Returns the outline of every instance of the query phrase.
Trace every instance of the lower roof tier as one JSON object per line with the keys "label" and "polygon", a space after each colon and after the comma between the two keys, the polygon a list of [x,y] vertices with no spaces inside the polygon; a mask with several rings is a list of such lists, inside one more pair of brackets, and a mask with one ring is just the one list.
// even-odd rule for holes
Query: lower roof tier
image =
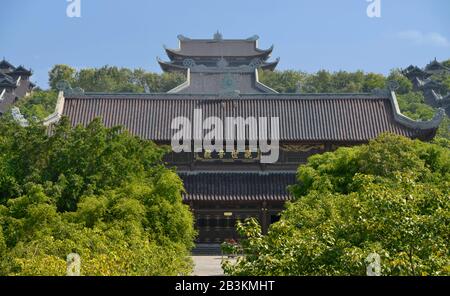
{"label": "lower roof tier", "polygon": [[247,201],[286,201],[290,199],[290,195],[288,192],[288,186],[296,184],[296,176],[295,172],[290,173],[274,172],[267,173],[253,172],[228,172],[222,173],[214,172],[200,172],[198,173],[181,173],[179,174],[183,181],[186,192],[182,198],[186,201]]}

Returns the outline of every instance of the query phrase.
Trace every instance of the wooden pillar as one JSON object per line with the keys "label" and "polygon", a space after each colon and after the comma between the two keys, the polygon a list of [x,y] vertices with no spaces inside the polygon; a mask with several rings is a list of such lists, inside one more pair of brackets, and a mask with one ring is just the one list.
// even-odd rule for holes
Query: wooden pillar
{"label": "wooden pillar", "polygon": [[261,221],[262,233],[265,234],[266,234],[268,230],[268,226],[267,213],[268,213],[267,202],[265,201],[263,201],[261,211]]}

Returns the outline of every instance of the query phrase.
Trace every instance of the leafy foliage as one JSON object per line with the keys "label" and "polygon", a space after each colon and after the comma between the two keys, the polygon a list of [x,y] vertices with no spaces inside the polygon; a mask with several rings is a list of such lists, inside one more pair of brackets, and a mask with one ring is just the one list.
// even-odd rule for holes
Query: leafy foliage
{"label": "leafy foliage", "polygon": [[448,60],[447,60],[443,62],[442,62],[444,66],[447,66],[445,67],[450,68],[450,59]]}
{"label": "leafy foliage", "polygon": [[410,92],[405,94],[399,94],[397,97],[400,109],[403,114],[415,120],[428,120],[432,119],[436,111],[431,107],[425,104],[423,94],[420,92]]}
{"label": "leafy foliage", "polygon": [[77,70],[66,65],[55,65],[49,73],[49,84],[52,90],[56,90],[57,83],[62,80],[68,81],[72,87],[80,87],[86,91],[93,92],[136,92],[143,93],[147,85],[150,92],[166,92],[185,81],[184,75],[177,73],[170,73],[158,74],[145,71],[141,69],[132,70],[125,68],[120,68],[113,66],[106,66],[99,68],[89,68]]}
{"label": "leafy foliage", "polygon": [[167,275],[188,274],[192,265],[188,257],[194,235],[192,214],[182,202],[183,185],[178,176],[172,171],[164,167],[161,158],[165,149],[130,135],[119,128],[104,128],[98,119],[86,127],[71,127],[67,119],[63,119],[53,130],[53,135],[49,136],[45,128],[35,125],[25,128],[5,119],[0,122],[0,275],[65,275],[65,257],[72,252],[80,253],[82,260],[82,274],[87,275]]}
{"label": "leafy foliage", "polygon": [[146,90],[152,92],[166,92],[185,81],[185,75],[178,73],[168,73],[158,74],[145,71],[141,69],[132,70],[125,68],[120,68],[112,66],[105,66],[97,69],[91,68],[77,70],[67,65],[56,65],[49,71],[49,80],[50,90],[39,90],[35,91],[29,96],[19,101],[18,106],[23,114],[28,118],[34,118],[41,120],[54,112],[57,98],[58,82],[64,80],[68,82],[72,88],[79,87],[88,92],[115,92],[144,93]]}
{"label": "leafy foliage", "polygon": [[366,74],[360,70],[354,73],[343,71],[332,73],[325,70],[321,70],[314,74],[309,74],[302,72],[289,70],[287,71],[259,71],[259,77],[261,82],[281,93],[293,93],[297,92],[308,93],[346,93],[369,92],[377,88],[384,88],[387,79],[383,75],[371,73]]}
{"label": "leafy foliage", "polygon": [[18,101],[16,105],[24,116],[31,119],[41,120],[45,118],[54,112],[56,104],[57,96],[57,92],[52,90],[45,91],[43,90],[35,90],[28,96]]}
{"label": "leafy foliage", "polygon": [[263,236],[256,220],[248,220],[238,225],[238,229],[245,238],[242,243],[245,254],[235,265],[227,262],[223,265],[226,273],[236,275],[363,275],[367,272],[365,260],[370,253],[378,253],[381,258],[381,271],[383,275],[450,275],[450,150],[445,146],[414,141],[394,135],[385,134],[366,145],[350,148],[341,148],[334,152],[310,157],[307,164],[298,169],[298,184],[290,188],[296,200],[288,205],[286,210],[282,213],[281,220],[271,226],[267,235]]}

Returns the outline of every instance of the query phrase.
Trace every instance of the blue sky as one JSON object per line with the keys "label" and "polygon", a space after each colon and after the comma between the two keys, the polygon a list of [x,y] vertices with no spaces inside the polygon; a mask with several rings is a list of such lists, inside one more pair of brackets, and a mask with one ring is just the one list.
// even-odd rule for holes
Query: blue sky
{"label": "blue sky", "polygon": [[393,68],[401,68],[413,64],[423,66],[435,57],[441,60],[450,58],[450,0],[381,0],[381,18],[369,18],[365,12],[369,3],[365,0],[288,0],[284,1],[244,0],[164,0],[81,0],[81,18],[70,18],[66,16],[67,0],[2,0],[2,16],[0,20],[0,55],[14,64],[22,64],[34,71],[33,79],[43,88],[47,87],[48,72],[54,64],[67,64],[77,68],[113,65],[160,72],[156,57],[165,58],[163,44],[176,49],[178,44],[176,36],[180,34],[194,38],[210,38],[217,29],[223,34],[224,38],[246,38],[256,34],[260,36],[259,47],[266,48],[274,44],[273,58],[280,57],[279,70],[292,69],[314,72],[321,69],[333,71],[343,70],[352,71],[360,69],[368,72],[387,73]]}

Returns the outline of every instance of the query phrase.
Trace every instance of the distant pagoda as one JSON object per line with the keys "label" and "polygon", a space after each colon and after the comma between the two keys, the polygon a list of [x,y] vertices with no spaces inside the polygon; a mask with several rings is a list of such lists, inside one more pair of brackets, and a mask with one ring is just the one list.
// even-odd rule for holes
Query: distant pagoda
{"label": "distant pagoda", "polygon": [[30,80],[32,73],[31,71],[21,66],[16,67],[4,59],[0,61],[0,115],[4,113],[17,101],[21,98],[27,95],[35,86]]}
{"label": "distant pagoda", "polygon": [[273,71],[277,65],[280,59],[270,62],[269,60],[274,46],[264,50],[258,48],[258,36],[254,36],[246,39],[224,39],[218,31],[212,39],[191,39],[181,35],[178,36],[179,42],[179,49],[170,49],[164,46],[166,53],[170,60],[169,62],[162,61],[158,57],[158,62],[164,72],[180,72],[187,73],[187,82],[168,92],[171,93],[205,93],[230,95],[234,94],[263,93],[275,93],[277,92],[258,81],[258,69]]}
{"label": "distant pagoda", "polygon": [[446,87],[439,81],[433,78],[435,76],[446,75],[450,75],[450,69],[440,62],[438,62],[436,58],[428,64],[422,69],[416,66],[411,65],[402,71],[402,74],[409,79],[412,83],[415,91],[420,91],[424,94],[425,103],[433,107],[440,107],[446,110],[446,114],[450,116],[450,93],[446,92]]}

